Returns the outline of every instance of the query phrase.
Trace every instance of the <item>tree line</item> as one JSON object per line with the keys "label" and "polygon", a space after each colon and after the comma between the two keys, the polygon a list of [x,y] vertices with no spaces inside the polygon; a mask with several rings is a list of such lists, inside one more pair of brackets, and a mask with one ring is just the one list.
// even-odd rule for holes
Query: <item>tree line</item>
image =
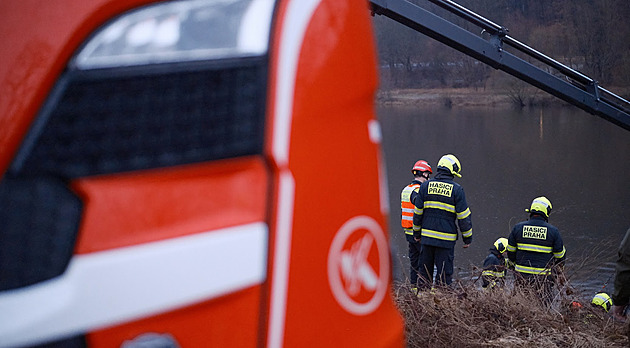
{"label": "tree line", "polygon": [[[605,87],[630,87],[630,16],[630,2],[626,0],[515,0],[496,1],[480,0],[456,0],[457,3],[509,30],[508,34],[515,39],[592,78]],[[518,89],[519,81],[441,43],[383,16],[376,15],[373,19],[380,63],[382,88],[455,88],[462,87],[483,88],[506,84]],[[467,29],[479,33],[481,29],[425,0],[410,1]]]}

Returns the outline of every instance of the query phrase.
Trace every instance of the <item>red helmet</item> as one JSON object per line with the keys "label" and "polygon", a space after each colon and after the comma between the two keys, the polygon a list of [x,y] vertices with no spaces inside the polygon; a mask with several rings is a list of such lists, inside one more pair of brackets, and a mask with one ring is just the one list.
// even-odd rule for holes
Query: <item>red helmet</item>
{"label": "red helmet", "polygon": [[412,173],[416,174],[415,173],[416,171],[433,173],[432,172],[432,169],[430,165],[424,160],[418,160],[415,164],[412,169]]}

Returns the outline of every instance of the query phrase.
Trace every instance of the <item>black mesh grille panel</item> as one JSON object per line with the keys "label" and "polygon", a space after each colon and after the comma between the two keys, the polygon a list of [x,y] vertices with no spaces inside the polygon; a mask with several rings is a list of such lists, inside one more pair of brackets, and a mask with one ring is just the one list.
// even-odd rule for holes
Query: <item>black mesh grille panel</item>
{"label": "black mesh grille panel", "polygon": [[63,273],[70,260],[73,251],[82,209],[80,200],[68,190],[64,182],[57,179],[46,177],[25,179],[15,179],[5,178],[0,183],[0,291],[22,287],[52,278]]}
{"label": "black mesh grille panel", "polygon": [[266,81],[264,58],[243,61],[237,66],[162,73],[153,71],[140,73],[132,71],[114,76],[108,76],[102,71],[96,73],[68,74],[57,100],[49,101],[48,115],[43,116],[39,127],[34,127],[29,136],[32,145],[21,148],[20,159],[12,169],[13,173],[50,173],[68,178],[170,166],[253,154],[262,153],[265,89]]}

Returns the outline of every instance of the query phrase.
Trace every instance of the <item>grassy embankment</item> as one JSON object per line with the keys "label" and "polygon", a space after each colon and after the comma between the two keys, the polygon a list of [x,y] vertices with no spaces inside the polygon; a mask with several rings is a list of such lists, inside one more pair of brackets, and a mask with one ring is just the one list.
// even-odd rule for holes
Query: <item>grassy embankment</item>
{"label": "grassy embankment", "polygon": [[625,347],[629,346],[628,335],[629,325],[616,322],[600,307],[595,307],[585,301],[581,301],[581,306],[572,305],[573,300],[567,294],[570,288],[564,287],[562,296],[556,295],[552,305],[548,306],[538,299],[536,294],[526,289],[516,291],[511,287],[501,290],[482,291],[473,284],[469,285],[456,284],[453,288],[422,292],[418,295],[413,293],[408,285],[397,284],[394,289],[394,299],[404,318],[406,327],[407,346],[411,348],[420,347],[503,347]]}

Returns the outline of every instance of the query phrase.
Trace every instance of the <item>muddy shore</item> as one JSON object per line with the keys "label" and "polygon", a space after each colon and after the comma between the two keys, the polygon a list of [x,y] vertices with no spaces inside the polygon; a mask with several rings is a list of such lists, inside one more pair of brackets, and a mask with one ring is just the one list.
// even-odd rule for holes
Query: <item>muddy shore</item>
{"label": "muddy shore", "polygon": [[[514,99],[514,94],[503,90],[484,88],[440,88],[436,89],[402,89],[378,90],[376,102],[381,105],[416,106],[436,106],[459,107],[514,107],[519,105]],[[548,93],[538,89],[533,88],[526,93],[524,93],[522,98],[523,106],[531,106],[570,105],[558,98]],[[616,88],[610,90],[627,99],[630,94],[630,88]]]}

